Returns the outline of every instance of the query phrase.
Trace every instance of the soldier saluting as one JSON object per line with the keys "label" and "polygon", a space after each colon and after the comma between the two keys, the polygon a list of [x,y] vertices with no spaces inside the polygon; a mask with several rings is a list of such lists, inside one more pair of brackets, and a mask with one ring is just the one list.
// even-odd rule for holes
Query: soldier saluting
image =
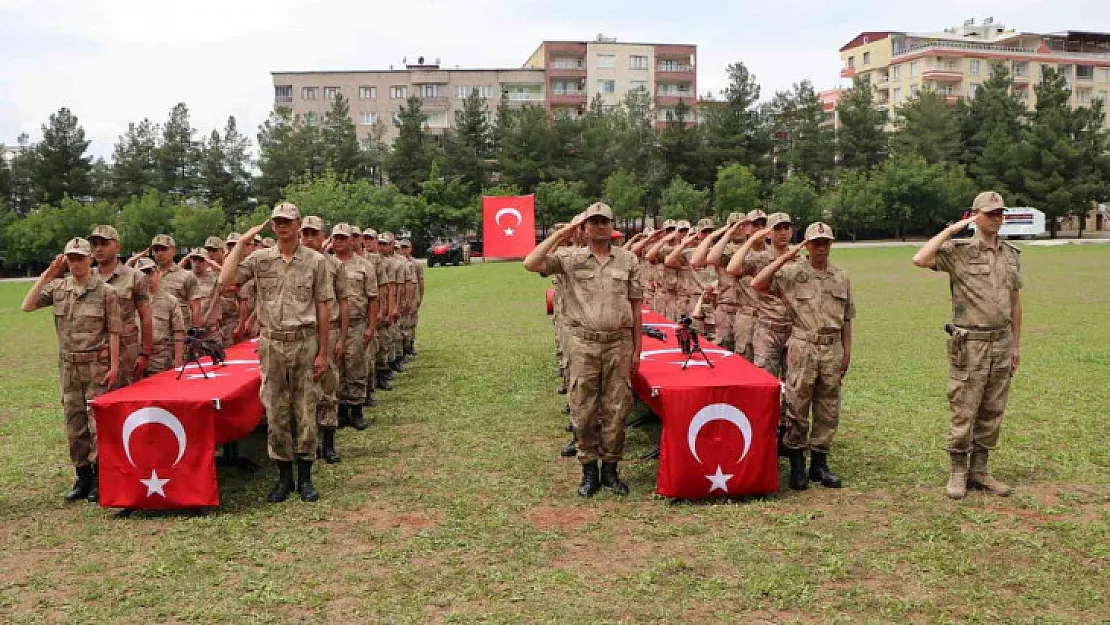
{"label": "soldier saluting", "polygon": [[[951,465],[946,494],[953,499],[964,498],[968,485],[1000,496],[1010,495],[1012,488],[989,475],[988,455],[998,442],[1001,422],[1008,399],[1011,377],[1020,363],[1020,334],[1022,322],[1020,252],[1016,247],[999,240],[998,233],[1004,221],[1004,201],[998,193],[986,190],[974,199],[971,216],[950,226],[934,237],[913,256],[915,266],[949,273],[953,315],[952,337],[948,340],[950,421],[947,442]],[[976,225],[975,237],[965,240],[948,240],[972,223]]]}

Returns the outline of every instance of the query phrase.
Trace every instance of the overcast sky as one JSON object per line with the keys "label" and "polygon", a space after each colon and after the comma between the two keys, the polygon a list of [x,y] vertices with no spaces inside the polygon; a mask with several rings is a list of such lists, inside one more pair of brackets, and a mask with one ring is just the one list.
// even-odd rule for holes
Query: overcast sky
{"label": "overcast sky", "polygon": [[443,67],[519,67],[542,40],[589,40],[601,32],[622,41],[696,44],[698,48],[698,92],[718,92],[724,85],[726,64],[742,60],[758,78],[765,98],[799,80],[810,79],[819,90],[840,84],[838,48],[862,30],[937,30],[986,16],[1023,31],[1091,30],[1110,31],[1110,3],[1106,0],[1007,0],[902,2],[898,1],[810,0],[772,2],[663,0],[495,0],[311,1],[299,0],[0,0],[0,143],[13,144],[22,131],[37,140],[50,113],[65,105],[78,115],[97,155],[110,156],[113,144],[129,122],[147,117],[161,123],[176,102],[186,102],[194,125],[206,134],[233,114],[251,139],[273,103],[270,70],[383,69],[408,57],[442,58]]}

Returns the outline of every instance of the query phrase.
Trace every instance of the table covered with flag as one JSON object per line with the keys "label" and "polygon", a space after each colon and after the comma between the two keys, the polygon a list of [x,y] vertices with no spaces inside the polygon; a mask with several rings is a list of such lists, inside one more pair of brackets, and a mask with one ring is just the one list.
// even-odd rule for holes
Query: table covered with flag
{"label": "table covered with flag", "polygon": [[228,347],[224,365],[212,366],[207,357],[201,361],[207,378],[196,364],[188,364],[178,380],[178,369],[172,369],[100,396],[92,402],[97,431],[100,506],[137,509],[167,509],[217,506],[219,502],[215,464],[215,446],[239,439],[253,431],[261,420],[263,409],[259,396],[261,381],[255,340]]}
{"label": "table covered with flag", "polygon": [[677,338],[677,325],[655,312],[645,309],[642,323],[662,330],[666,336],[665,342],[643,335],[640,368],[633,378],[633,390],[662,420],[657,493],[671,498],[692,499],[723,495],[737,496],[776,492],[778,488],[776,431],[779,419],[780,384],[777,379],[733,353],[699,337],[701,346],[712,367],[699,354],[692,357],[684,370],[682,366],[686,360]]}

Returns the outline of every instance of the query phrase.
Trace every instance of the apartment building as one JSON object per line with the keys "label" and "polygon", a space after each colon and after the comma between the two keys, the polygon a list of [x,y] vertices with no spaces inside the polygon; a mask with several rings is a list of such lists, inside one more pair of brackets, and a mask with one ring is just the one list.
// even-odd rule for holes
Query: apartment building
{"label": "apartment building", "polygon": [[464,99],[474,91],[487,100],[491,121],[502,96],[511,106],[540,105],[550,113],[577,117],[585,112],[589,102],[598,96],[605,106],[617,106],[630,90],[642,88],[651,93],[658,127],[666,124],[680,100],[691,106],[686,122],[695,122],[696,90],[696,45],[622,43],[599,35],[593,42],[544,41],[519,69],[466,69],[442,67],[440,61],[428,62],[422,57],[395,70],[271,72],[274,91],[274,107],[290,107],[295,118],[311,124],[320,120],[340,93],[348,100],[352,119],[360,138],[367,139],[378,120],[385,121],[386,141],[392,141],[398,133],[392,121],[410,95],[421,96],[429,130],[435,134],[454,126],[455,112],[462,109]]}
{"label": "apartment building", "polygon": [[690,124],[696,122],[696,46],[680,44],[628,43],[600,35],[592,41],[544,41],[524,63],[524,68],[543,69],[547,76],[546,87],[550,97],[546,100],[547,111],[573,117],[583,114],[594,97],[600,97],[604,106],[616,107],[630,90],[643,89],[651,93],[657,127],[673,119],[675,108],[681,100],[691,108],[685,121]]}
{"label": "apartment building", "polygon": [[875,104],[892,119],[896,107],[924,88],[930,88],[945,96],[950,103],[972,96],[989,77],[992,65],[1002,62],[1011,72],[1013,92],[1031,107],[1035,105],[1036,97],[1034,87],[1040,79],[1042,68],[1053,67],[1064,73],[1070,87],[1073,106],[1085,106],[1097,99],[1106,101],[1110,90],[1110,33],[1076,31],[1042,34],[1015,31],[989,18],[980,22],[968,20],[961,26],[930,33],[883,31],[862,32],[840,49],[842,78],[867,77],[873,87]]}
{"label": "apartment building", "polygon": [[844,89],[839,88],[835,89],[825,90],[818,93],[818,99],[822,111],[823,117],[822,125],[834,129],[839,129],[841,125],[837,107],[840,99],[844,93]]}

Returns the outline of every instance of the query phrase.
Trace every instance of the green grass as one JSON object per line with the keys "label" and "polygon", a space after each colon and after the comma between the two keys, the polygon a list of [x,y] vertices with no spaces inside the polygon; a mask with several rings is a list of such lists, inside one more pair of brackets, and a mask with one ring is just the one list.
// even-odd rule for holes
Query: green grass
{"label": "green grass", "polygon": [[[1096,622],[1110,620],[1110,448],[1104,438],[1110,419],[1110,246],[1027,248],[1023,255],[1025,318],[1023,365],[1014,384],[994,472],[1018,488],[1008,500],[974,494],[959,504],[946,499],[944,324],[948,314],[946,278],[911,267],[908,248],[836,250],[833,258],[851,273],[857,304],[856,347],[832,462],[848,484],[842,491],[815,489],[748,502],[673,506],[652,495],[656,462],[629,461],[622,470],[634,493],[623,502],[606,493],[584,502],[575,495],[579,466],[555,453],[564,441],[549,319],[542,308],[546,282],[513,263],[430,269],[418,346],[421,355],[382,401],[369,431],[340,433],[341,465],[318,467],[319,504],[263,503],[275,471],[269,466],[255,478],[221,469],[223,507],[206,517],[139,515],[123,521],[91,505],[62,505],[60,496],[71,482],[60,415],[53,332],[49,315],[17,312],[28,283],[0,283],[0,619],[6,622],[415,622],[679,622],[740,621]],[[634,431],[628,440],[631,457],[649,448],[649,433]],[[248,452],[263,459],[264,442],[251,438]]]}

